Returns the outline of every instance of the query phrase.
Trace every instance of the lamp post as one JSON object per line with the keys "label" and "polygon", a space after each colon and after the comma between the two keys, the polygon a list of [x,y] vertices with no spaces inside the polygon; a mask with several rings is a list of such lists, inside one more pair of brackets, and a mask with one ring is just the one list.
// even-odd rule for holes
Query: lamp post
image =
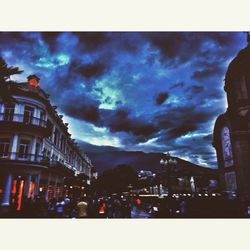
{"label": "lamp post", "polygon": [[172,167],[176,166],[178,162],[177,162],[176,158],[172,157],[168,151],[165,155],[165,159],[161,159],[160,161],[160,165],[161,165],[165,168],[167,175],[168,194],[168,197],[171,197],[172,193],[171,186],[171,175]]}

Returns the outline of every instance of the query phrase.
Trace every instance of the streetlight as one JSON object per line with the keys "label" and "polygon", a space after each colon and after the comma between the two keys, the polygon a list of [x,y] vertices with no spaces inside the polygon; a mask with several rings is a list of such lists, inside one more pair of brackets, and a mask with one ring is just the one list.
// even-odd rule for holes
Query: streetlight
{"label": "streetlight", "polygon": [[161,159],[160,162],[160,166],[161,164],[164,168],[165,167],[167,174],[168,193],[168,197],[170,197],[172,193],[171,186],[171,173],[172,167],[176,166],[178,163],[176,159],[177,158],[172,157],[168,151],[165,155],[165,159]]}

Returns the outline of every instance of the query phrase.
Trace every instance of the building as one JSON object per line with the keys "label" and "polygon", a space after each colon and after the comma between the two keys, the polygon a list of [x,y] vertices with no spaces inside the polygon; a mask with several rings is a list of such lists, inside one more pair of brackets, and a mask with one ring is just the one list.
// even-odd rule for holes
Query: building
{"label": "building", "polygon": [[[10,101],[7,102],[0,99],[0,204],[2,209],[12,206],[17,210],[20,210],[23,198],[26,197],[33,199],[37,195],[44,198],[48,201],[53,197],[57,199],[62,196],[65,196],[74,185],[83,190],[84,186],[79,180],[79,175],[86,184],[90,184],[94,169],[90,160],[85,154],[81,153],[76,143],[68,131],[68,124],[63,122],[62,115],[57,114],[56,106],[52,106],[49,100],[49,95],[44,92],[39,86],[39,78],[34,75],[30,75],[27,83],[2,83],[7,86],[8,92],[11,96]],[[79,181],[75,184],[75,179]]]}
{"label": "building", "polygon": [[228,108],[226,112],[218,117],[215,124],[213,144],[216,150],[219,170],[221,187],[229,196],[234,197],[238,196],[242,199],[245,200],[250,198],[250,37],[248,34],[248,44],[246,48],[242,49],[229,65],[225,78],[225,85],[224,89],[227,95]]}

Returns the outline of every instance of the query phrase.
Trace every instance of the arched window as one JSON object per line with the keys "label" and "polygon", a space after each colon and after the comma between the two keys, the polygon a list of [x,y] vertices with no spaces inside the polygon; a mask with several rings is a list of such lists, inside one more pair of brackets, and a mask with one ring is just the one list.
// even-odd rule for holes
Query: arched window
{"label": "arched window", "polygon": [[229,128],[225,126],[225,127],[222,128],[221,133],[221,139],[222,147],[223,159],[224,167],[229,167],[234,165],[233,159],[232,148],[231,141],[230,132]]}

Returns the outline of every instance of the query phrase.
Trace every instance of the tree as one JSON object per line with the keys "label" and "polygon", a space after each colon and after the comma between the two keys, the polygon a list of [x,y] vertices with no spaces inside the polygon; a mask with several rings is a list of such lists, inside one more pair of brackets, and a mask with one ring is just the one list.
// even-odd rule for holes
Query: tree
{"label": "tree", "polygon": [[10,80],[10,76],[13,75],[22,73],[23,71],[21,70],[17,67],[8,66],[4,59],[1,56],[0,58],[0,79],[1,83],[3,82],[7,82],[7,80]]}
{"label": "tree", "polygon": [[8,66],[4,59],[1,56],[0,58],[0,97],[4,103],[9,103],[16,102],[15,98],[12,97],[10,91],[10,83],[14,83],[10,80],[10,76],[13,75],[22,73],[23,71],[21,70],[17,67]]}
{"label": "tree", "polygon": [[115,168],[111,170],[104,171],[102,175],[98,178],[98,184],[99,189],[108,191],[109,192],[120,192],[127,191],[128,189],[128,185],[130,184],[134,185],[137,181],[137,175],[134,171],[132,167],[124,164],[125,165],[120,165]]}

